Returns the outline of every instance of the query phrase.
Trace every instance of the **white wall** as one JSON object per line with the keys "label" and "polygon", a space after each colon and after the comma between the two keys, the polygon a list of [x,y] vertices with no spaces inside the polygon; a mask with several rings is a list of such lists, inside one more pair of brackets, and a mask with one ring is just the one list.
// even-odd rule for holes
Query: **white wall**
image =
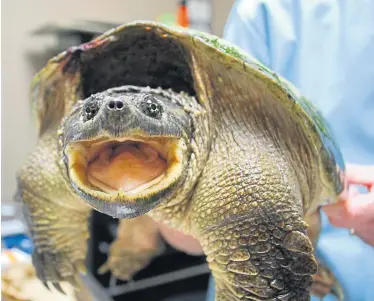
{"label": "white wall", "polygon": [[[36,132],[31,117],[28,94],[29,84],[34,73],[45,64],[46,57],[36,57],[36,53],[43,51],[54,45],[55,40],[48,38],[33,37],[28,34],[43,24],[56,20],[96,20],[122,23],[138,19],[145,19],[154,20],[163,13],[170,12],[175,12],[178,0],[66,0],[60,1],[54,0],[5,0],[1,2],[2,42],[2,98],[2,139],[1,144],[2,150],[1,183],[2,193],[1,198],[2,202],[11,201],[16,188],[15,177],[16,172],[25,159],[28,152],[33,149],[36,142]],[[213,19],[213,32],[220,35],[225,21],[233,0],[214,0]]]}

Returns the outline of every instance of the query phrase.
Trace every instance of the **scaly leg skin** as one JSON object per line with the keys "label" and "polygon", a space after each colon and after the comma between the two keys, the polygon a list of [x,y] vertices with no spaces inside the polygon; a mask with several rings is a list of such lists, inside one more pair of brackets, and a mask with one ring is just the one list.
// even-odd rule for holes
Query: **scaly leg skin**
{"label": "scaly leg skin", "polygon": [[108,261],[104,265],[99,268],[99,273],[102,274],[110,270],[114,276],[122,280],[129,280],[137,272],[148,265],[152,259],[164,250],[164,246],[158,229],[158,225],[149,217],[145,215],[130,219],[125,219],[120,221],[118,229],[117,239],[110,246]]}
{"label": "scaly leg skin", "polygon": [[70,207],[60,206],[35,194],[24,187],[21,186],[18,192],[18,198],[22,198],[24,215],[34,244],[34,248],[32,256],[32,261],[38,277],[46,287],[50,283],[63,294],[60,284],[64,282],[68,282],[75,287],[79,287],[79,273],[85,273],[85,267],[84,262],[87,252],[87,241],[89,238],[88,221],[90,210],[77,211]]}
{"label": "scaly leg skin", "polygon": [[[197,187],[191,206],[191,217],[193,229],[200,240],[216,282],[216,301],[253,300],[280,300],[297,301],[310,300],[309,288],[312,283],[312,275],[317,272],[317,263],[314,257],[314,249],[306,233],[307,226],[303,219],[303,204],[297,178],[292,170],[269,145],[259,152],[254,139],[248,151],[235,148],[215,145],[211,151],[221,153],[222,157],[212,156]],[[235,141],[231,142],[226,145],[235,145]]]}
{"label": "scaly leg skin", "polygon": [[18,188],[16,196],[16,200],[21,203],[23,210],[23,215],[29,230],[34,246],[32,259],[37,275],[48,288],[49,281],[61,292],[60,283],[67,282],[79,288],[79,272],[86,272],[84,263],[87,252],[87,242],[89,238],[89,218],[91,210],[80,198],[72,194],[61,175],[57,162],[56,131],[52,130],[40,139],[36,149],[29,157],[18,174]]}
{"label": "scaly leg skin", "polygon": [[280,219],[274,223],[267,219],[259,212],[251,212],[261,216],[253,218],[248,217],[241,219],[237,219],[210,232],[205,239],[209,241],[205,247],[209,264],[216,281],[216,301],[229,300],[310,300],[308,289],[312,282],[312,276],[317,270],[317,265],[313,255],[313,248],[306,235],[301,221],[285,223],[286,231],[282,228],[284,222]]}

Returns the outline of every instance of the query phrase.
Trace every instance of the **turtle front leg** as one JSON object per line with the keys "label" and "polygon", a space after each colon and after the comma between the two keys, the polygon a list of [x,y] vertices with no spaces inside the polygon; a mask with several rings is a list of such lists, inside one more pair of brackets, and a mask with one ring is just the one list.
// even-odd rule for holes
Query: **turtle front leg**
{"label": "turtle front leg", "polygon": [[[88,221],[91,210],[88,208],[74,208],[70,206],[63,206],[57,202],[43,197],[29,188],[20,182],[16,199],[22,202],[23,214],[29,230],[34,246],[32,257],[32,261],[39,279],[49,288],[47,284],[51,284],[63,294],[60,284],[64,282],[68,282],[75,287],[79,287],[79,272],[85,273],[85,266],[84,262],[87,254],[87,242],[89,237]],[[58,193],[56,193],[56,198],[58,197]]]}
{"label": "turtle front leg", "polygon": [[106,263],[99,268],[99,273],[102,274],[110,270],[115,277],[124,280],[129,280],[137,272],[148,265],[153,258],[164,250],[164,245],[159,232],[157,223],[149,217],[145,215],[130,219],[120,220],[118,228],[116,240],[111,244],[109,252],[109,257]]}
{"label": "turtle front leg", "polygon": [[310,300],[309,289],[313,280],[312,275],[317,272],[317,263],[315,259],[313,246],[306,232],[307,226],[303,219],[303,201],[296,178],[287,166],[277,156],[277,162],[272,162],[267,155],[238,151],[231,155],[229,150],[221,151],[225,156],[214,158],[209,162],[202,180],[198,185],[191,207],[191,224],[202,245],[216,282],[216,301],[232,300]]}
{"label": "turtle front leg", "polygon": [[207,260],[216,281],[216,300],[310,300],[309,288],[312,283],[312,276],[317,270],[317,264],[313,255],[313,248],[306,234],[302,221],[290,222],[279,221],[274,223],[257,212],[258,217],[240,216],[214,229],[210,229],[202,236],[204,249],[207,255]]}

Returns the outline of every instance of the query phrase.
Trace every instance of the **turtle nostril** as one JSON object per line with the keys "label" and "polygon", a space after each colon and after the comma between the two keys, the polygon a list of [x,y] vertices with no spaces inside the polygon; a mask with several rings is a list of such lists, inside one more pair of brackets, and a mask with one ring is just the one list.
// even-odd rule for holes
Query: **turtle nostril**
{"label": "turtle nostril", "polygon": [[115,109],[116,105],[115,101],[110,101],[108,105],[108,108],[111,110]]}
{"label": "turtle nostril", "polygon": [[120,110],[122,109],[124,105],[122,101],[116,101],[116,107],[119,111]]}

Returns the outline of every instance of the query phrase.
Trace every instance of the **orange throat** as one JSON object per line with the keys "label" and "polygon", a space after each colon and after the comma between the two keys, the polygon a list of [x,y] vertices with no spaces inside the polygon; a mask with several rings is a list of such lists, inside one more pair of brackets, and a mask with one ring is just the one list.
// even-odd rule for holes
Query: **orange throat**
{"label": "orange throat", "polygon": [[107,147],[100,151],[98,155],[88,164],[87,173],[88,179],[94,187],[95,186],[108,193],[120,190],[127,192],[149,183],[157,178],[161,182],[163,175],[167,168],[167,163],[158,151],[150,146],[143,143],[137,143],[129,141],[111,147]]}
{"label": "orange throat", "polygon": [[109,140],[104,137],[93,140],[88,140],[70,143],[66,148],[65,152],[68,158],[69,177],[79,188],[87,193],[103,200],[112,201],[123,199],[130,199],[145,198],[165,189],[175,182],[182,173],[184,155],[187,149],[185,142],[181,139],[164,137],[138,137],[126,137],[116,140]]}

